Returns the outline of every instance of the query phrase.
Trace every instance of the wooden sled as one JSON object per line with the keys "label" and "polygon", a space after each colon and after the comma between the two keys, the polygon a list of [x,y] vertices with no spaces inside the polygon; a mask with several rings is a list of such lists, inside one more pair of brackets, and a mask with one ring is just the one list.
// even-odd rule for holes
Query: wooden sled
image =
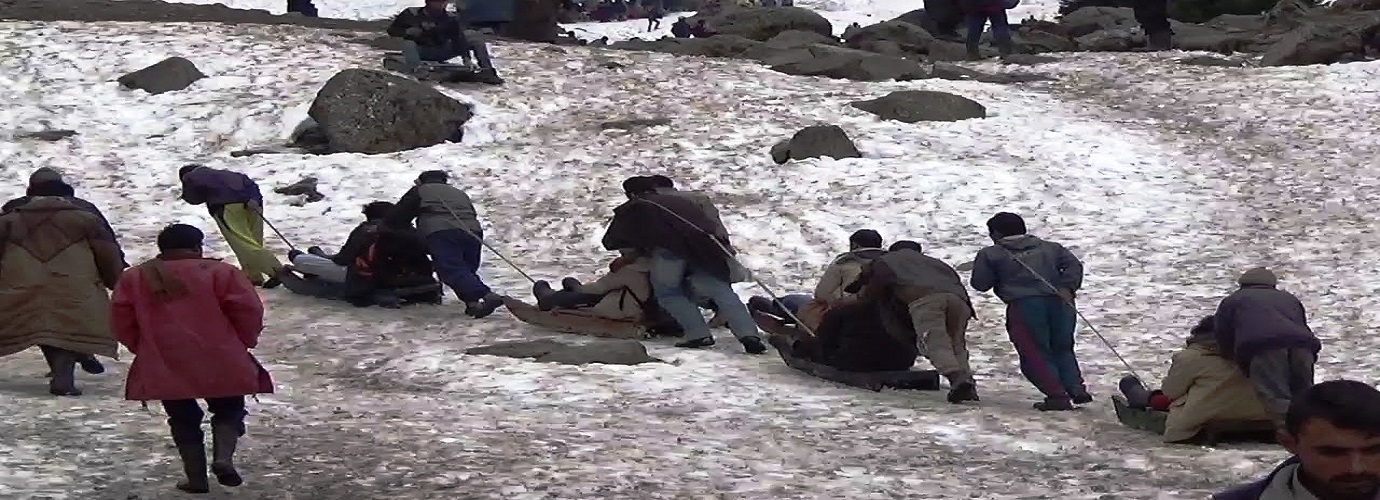
{"label": "wooden sled", "polygon": [[387,70],[415,77],[419,80],[443,83],[480,83],[478,79],[478,69],[474,67],[460,64],[453,64],[430,62],[424,62],[418,72],[410,72],[406,70],[405,60],[400,52],[386,53],[381,65]]}
{"label": "wooden sled", "polygon": [[[1183,443],[1210,446],[1226,443],[1259,443],[1272,444],[1276,443],[1276,430],[1273,422],[1266,420],[1219,420],[1206,423],[1195,437]],[[1117,418],[1124,425],[1131,428],[1163,435],[1168,412],[1155,410],[1130,407],[1129,402],[1121,395],[1113,395],[1112,399]]]}
{"label": "wooden sled", "polygon": [[638,322],[627,320],[616,320],[597,316],[580,310],[560,309],[541,311],[538,307],[511,297],[504,297],[504,305],[514,317],[523,322],[535,326],[560,332],[606,338],[629,339],[641,340],[649,337],[647,330]]}
{"label": "wooden sled", "polygon": [[[940,390],[940,376],[936,370],[910,370],[867,372],[853,372],[845,371],[813,361],[792,356],[788,349],[783,349],[778,346],[777,351],[787,366],[799,370],[816,377],[851,386],[877,391],[887,388],[902,390]],[[804,335],[804,333],[774,317],[753,310],[753,316],[759,327],[773,337],[792,339]]]}

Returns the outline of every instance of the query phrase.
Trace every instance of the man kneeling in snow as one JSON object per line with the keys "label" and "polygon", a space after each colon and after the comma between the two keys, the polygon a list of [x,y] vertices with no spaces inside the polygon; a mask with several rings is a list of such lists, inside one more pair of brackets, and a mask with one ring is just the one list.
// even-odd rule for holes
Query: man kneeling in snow
{"label": "man kneeling in snow", "polygon": [[477,75],[479,83],[502,84],[503,80],[496,73],[486,44],[481,40],[479,32],[467,31],[458,16],[447,11],[447,0],[426,0],[425,6],[405,9],[395,17],[386,32],[391,36],[404,39],[403,52],[407,71],[415,71],[421,67],[422,61],[443,62],[460,56],[468,67],[471,53],[481,68]]}
{"label": "man kneeling in snow", "polygon": [[564,309],[581,309],[601,317],[616,320],[642,320],[645,301],[651,298],[650,268],[646,258],[620,256],[610,263],[608,274],[591,283],[585,284],[569,277],[562,280],[563,290],[554,290],[544,279],[534,284],[533,293],[541,310]]}

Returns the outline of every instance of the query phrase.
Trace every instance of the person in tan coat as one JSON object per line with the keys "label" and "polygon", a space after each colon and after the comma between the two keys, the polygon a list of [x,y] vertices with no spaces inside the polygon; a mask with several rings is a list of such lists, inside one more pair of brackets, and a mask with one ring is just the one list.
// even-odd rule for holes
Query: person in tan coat
{"label": "person in tan coat", "polygon": [[113,289],[123,269],[122,255],[114,236],[99,218],[63,197],[37,196],[27,203],[0,217],[0,315],[0,356],[7,356],[38,345],[51,369],[50,393],[59,396],[81,395],[74,382],[74,368],[81,355],[99,355],[116,358],[117,344],[110,330],[108,290]]}
{"label": "person in tan coat", "polygon": [[646,258],[619,257],[610,262],[609,273],[591,283],[582,283],[574,278],[562,279],[563,290],[556,291],[548,283],[540,280],[535,283],[533,292],[538,301],[539,308],[543,310],[562,309],[579,309],[601,317],[616,320],[642,320],[644,305],[652,295],[649,277],[649,266]]}
{"label": "person in tan coat", "polygon": [[1217,343],[1213,329],[1214,316],[1208,316],[1192,329],[1185,348],[1173,355],[1170,367],[1162,382],[1160,390],[1147,393],[1132,375],[1122,380],[1122,389],[1132,407],[1145,407],[1168,411],[1163,439],[1167,443],[1192,443],[1206,423],[1217,421],[1270,421],[1270,417],[1251,384],[1233,361],[1224,357]]}
{"label": "person in tan coat", "polygon": [[832,308],[852,301],[857,293],[847,292],[846,288],[861,276],[865,265],[885,253],[882,236],[873,229],[861,229],[849,236],[849,251],[835,257],[824,270],[811,295],[803,294],[793,294],[780,297],[778,302],[766,297],[753,297],[749,302],[749,308],[784,319],[792,319],[783,309],[792,313],[809,329],[813,331],[819,327],[826,312]]}

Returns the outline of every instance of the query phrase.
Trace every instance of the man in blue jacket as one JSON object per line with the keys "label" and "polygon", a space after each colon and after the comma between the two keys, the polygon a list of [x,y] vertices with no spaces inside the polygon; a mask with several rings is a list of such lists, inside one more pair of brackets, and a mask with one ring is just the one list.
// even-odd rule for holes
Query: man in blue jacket
{"label": "man in blue jacket", "polygon": [[1293,395],[1313,385],[1315,363],[1321,344],[1308,325],[1304,306],[1294,294],[1276,288],[1279,279],[1267,268],[1254,268],[1243,273],[1238,280],[1240,288],[1221,301],[1215,314],[1215,335],[1224,355],[1236,362],[1255,388],[1271,417],[1281,426]]}
{"label": "man in blue jacket", "polygon": [[1321,383],[1304,390],[1293,399],[1288,409],[1284,427],[1279,433],[1279,443],[1293,455],[1261,480],[1213,495],[1213,500],[1372,500],[1380,498],[1380,391],[1366,383],[1347,380],[1335,380]]}
{"label": "man in blue jacket", "polygon": [[993,290],[1007,306],[1006,329],[1019,355],[1021,372],[1045,395],[1045,401],[1034,403],[1034,408],[1043,411],[1073,410],[1074,405],[1091,402],[1092,398],[1086,388],[1074,350],[1077,315],[1072,301],[1083,280],[1083,265],[1069,250],[1057,243],[1045,241],[1028,234],[1024,220],[1017,214],[1002,211],[987,221],[989,232],[995,244],[978,251],[971,274],[971,285],[979,291]]}
{"label": "man in blue jacket", "polygon": [[472,52],[480,68],[477,77],[481,83],[502,84],[503,80],[498,77],[486,45],[482,40],[467,35],[464,25],[458,16],[447,11],[447,0],[426,0],[425,6],[405,9],[394,18],[387,31],[390,36],[404,39],[403,54],[408,71],[416,71],[423,61],[443,62],[460,56],[467,61]]}

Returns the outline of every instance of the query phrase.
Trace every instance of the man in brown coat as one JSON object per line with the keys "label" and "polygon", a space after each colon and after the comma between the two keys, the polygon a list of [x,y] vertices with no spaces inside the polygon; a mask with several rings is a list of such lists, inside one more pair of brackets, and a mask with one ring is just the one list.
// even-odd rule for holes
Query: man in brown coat
{"label": "man in brown coat", "polygon": [[59,396],[81,395],[74,385],[74,366],[82,354],[116,357],[117,345],[110,331],[108,290],[114,287],[123,268],[121,253],[113,235],[99,218],[63,197],[37,196],[27,203],[0,217],[0,314],[0,356],[6,356],[39,345],[51,370],[50,393]]}
{"label": "man in brown coat", "polygon": [[859,296],[887,304],[896,312],[895,316],[910,321],[919,350],[934,367],[950,381],[951,389],[947,399],[952,403],[978,400],[966,343],[966,330],[968,322],[975,314],[961,278],[953,267],[940,260],[922,253],[920,245],[913,241],[899,241],[892,245],[887,253],[871,261],[860,280],[866,285]]}

